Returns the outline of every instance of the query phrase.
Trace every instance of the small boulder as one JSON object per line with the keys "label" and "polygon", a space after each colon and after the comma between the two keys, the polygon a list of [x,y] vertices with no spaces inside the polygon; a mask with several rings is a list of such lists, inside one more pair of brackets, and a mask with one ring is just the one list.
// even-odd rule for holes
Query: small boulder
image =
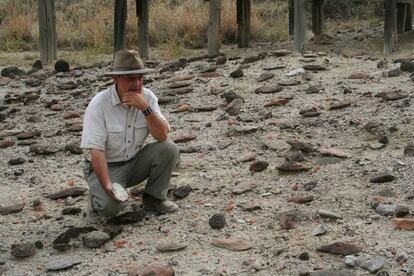
{"label": "small boulder", "polygon": [[55,63],[54,67],[56,72],[68,72],[70,70],[69,65],[66,61],[62,60],[59,60]]}

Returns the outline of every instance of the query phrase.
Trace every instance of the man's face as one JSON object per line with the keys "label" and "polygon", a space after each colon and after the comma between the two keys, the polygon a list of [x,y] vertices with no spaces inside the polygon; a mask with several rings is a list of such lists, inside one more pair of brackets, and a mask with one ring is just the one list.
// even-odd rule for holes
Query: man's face
{"label": "man's face", "polygon": [[141,93],[143,85],[143,75],[118,75],[114,77],[115,82],[117,85],[118,92],[123,93],[130,92]]}

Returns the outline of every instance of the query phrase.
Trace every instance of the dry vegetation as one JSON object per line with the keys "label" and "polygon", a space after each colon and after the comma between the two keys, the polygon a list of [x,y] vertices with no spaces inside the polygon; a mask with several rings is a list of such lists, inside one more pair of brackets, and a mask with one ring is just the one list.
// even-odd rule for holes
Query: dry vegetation
{"label": "dry vegetation", "polygon": [[[99,0],[62,0],[56,2],[58,42],[59,49],[74,50],[84,50],[89,55],[93,55],[111,52],[113,41],[113,1]],[[150,7],[150,40],[151,46],[166,50],[170,56],[179,56],[184,54],[185,49],[194,49],[206,47],[207,41],[208,2],[200,0],[179,0],[171,1],[153,0]],[[0,0],[0,51],[11,52],[36,50],[38,46],[37,0],[24,0],[18,1]],[[272,42],[288,40],[288,24],[287,0],[253,0],[252,6],[251,31],[253,41]],[[325,9],[327,16],[335,15],[334,21],[340,20],[345,25],[358,26],[370,25],[377,20],[381,10],[381,1],[370,0],[366,1],[347,0],[345,1],[327,1]],[[235,0],[222,1],[222,43],[235,43],[237,31]],[[127,47],[136,47],[137,43],[137,19],[135,15],[135,1],[129,0],[129,5],[127,27]],[[339,26],[335,23],[330,26]],[[327,28],[331,31],[335,28]]]}

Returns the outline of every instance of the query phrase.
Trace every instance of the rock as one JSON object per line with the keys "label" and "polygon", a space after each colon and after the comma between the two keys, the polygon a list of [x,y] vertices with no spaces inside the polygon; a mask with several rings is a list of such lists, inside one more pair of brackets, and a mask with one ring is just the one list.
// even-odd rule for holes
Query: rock
{"label": "rock", "polygon": [[169,265],[162,265],[164,266],[158,265],[152,265],[144,264],[144,265],[134,268],[133,268],[128,272],[128,276],[172,276],[176,275],[174,270],[172,266],[168,264]]}
{"label": "rock", "polygon": [[174,101],[175,99],[175,97],[171,96],[161,96],[159,97],[158,98],[158,104],[162,105],[170,103]]}
{"label": "rock", "polygon": [[257,184],[252,182],[241,182],[232,188],[232,193],[235,194],[240,194],[244,193],[248,191],[250,191],[257,187]]}
{"label": "rock", "polygon": [[164,95],[168,96],[172,96],[183,95],[190,93],[194,91],[193,87],[179,87],[181,88],[176,88],[165,91],[164,90]]}
{"label": "rock", "polygon": [[296,228],[296,224],[300,222],[303,218],[304,215],[299,212],[295,210],[290,210],[292,211],[286,211],[282,212],[277,215],[277,219],[281,228],[281,229],[288,230],[294,229]]}
{"label": "rock", "polygon": [[346,158],[349,156],[346,153],[341,150],[332,148],[320,148],[319,151],[322,155],[327,156],[331,156],[341,158]]}
{"label": "rock", "polygon": [[358,253],[362,251],[362,248],[358,246],[348,242],[342,242],[338,241],[340,242],[334,242],[334,243],[317,248],[317,251],[322,252],[340,255],[349,255]]}
{"label": "rock", "polygon": [[381,203],[376,207],[375,212],[376,212],[381,215],[386,216],[391,216],[395,214],[396,207],[395,205],[383,204]]}
{"label": "rock", "polygon": [[316,117],[320,115],[322,113],[318,111],[316,107],[314,107],[310,108],[304,109],[299,112],[300,115],[304,117]]}
{"label": "rock", "polygon": [[226,134],[228,137],[242,135],[251,134],[257,132],[259,128],[256,126],[234,126],[230,128],[229,129]]}
{"label": "rock", "polygon": [[311,169],[312,167],[309,166],[299,162],[287,162],[285,163],[280,165],[276,167],[279,171],[290,172],[298,172],[307,171]]}
{"label": "rock", "polygon": [[197,137],[198,136],[189,134],[187,135],[182,135],[175,138],[173,140],[174,143],[185,143],[193,140],[197,138]]}
{"label": "rock", "polygon": [[241,209],[244,211],[248,212],[262,209],[262,207],[258,204],[253,202],[250,202],[240,205]]}
{"label": "rock", "polygon": [[306,70],[315,71],[320,71],[327,70],[327,67],[325,65],[319,64],[307,64],[302,67]]}
{"label": "rock", "polygon": [[68,250],[72,248],[72,245],[68,244],[53,244],[52,246],[55,250],[63,252]]}
{"label": "rock", "polygon": [[188,196],[191,191],[192,191],[192,187],[188,185],[184,185],[186,186],[181,186],[176,188],[173,192],[173,194],[176,198],[181,199],[182,199]]}
{"label": "rock", "polygon": [[176,108],[175,109],[170,111],[170,113],[179,113],[187,111],[191,109],[192,107],[191,105],[187,104],[184,104],[180,105]]}
{"label": "rock", "polygon": [[350,272],[345,270],[328,270],[324,271],[311,272],[307,275],[312,276],[353,276],[355,275],[353,271]]}
{"label": "rock", "polygon": [[404,155],[409,156],[414,156],[414,143],[410,142],[411,143],[408,143],[404,149]]}
{"label": "rock", "polygon": [[224,215],[220,213],[215,213],[209,220],[209,224],[212,229],[222,229],[226,224],[225,216]]}
{"label": "rock", "polygon": [[304,186],[305,191],[311,191],[317,187],[318,183],[317,181],[312,181],[305,183]]}
{"label": "rock", "polygon": [[382,172],[384,173],[380,173],[371,177],[369,180],[370,183],[383,183],[390,182],[394,180],[395,180],[395,176],[388,172]]}
{"label": "rock", "polygon": [[260,94],[268,94],[280,92],[283,88],[283,87],[277,84],[272,84],[274,85],[268,85],[262,86],[256,89],[255,92],[255,93]]}
{"label": "rock", "polygon": [[300,140],[289,140],[285,142],[290,145],[293,150],[299,150],[303,152],[308,153],[312,152],[316,150],[315,146],[309,143],[298,141]]}
{"label": "rock", "polygon": [[361,267],[367,270],[371,273],[375,273],[377,272],[384,266],[385,262],[385,257],[381,256],[375,256],[375,257],[369,260],[360,262],[360,267]]}
{"label": "rock", "polygon": [[308,94],[312,94],[319,93],[319,91],[323,90],[323,87],[320,85],[314,85],[312,86],[311,86],[306,89],[306,93]]}
{"label": "rock", "polygon": [[318,225],[312,232],[313,237],[314,236],[318,236],[323,235],[326,233],[326,228],[324,224],[322,224]]}
{"label": "rock", "polygon": [[10,214],[17,213],[21,212],[25,206],[25,203],[23,203],[19,204],[5,207],[0,207],[0,215],[6,215]]}
{"label": "rock", "polygon": [[173,89],[185,87],[190,86],[194,83],[191,81],[178,81],[176,82],[170,82],[167,86],[168,88]]}
{"label": "rock", "polygon": [[414,72],[414,62],[406,60],[401,60],[400,64],[400,68],[402,71],[413,72]]}
{"label": "rock", "polygon": [[342,219],[342,216],[333,212],[329,210],[321,209],[320,210],[319,208],[318,213],[321,218],[338,219]]}
{"label": "rock", "polygon": [[22,140],[31,139],[35,137],[37,137],[41,135],[41,132],[39,131],[26,131],[21,133],[16,136],[18,140]]}
{"label": "rock", "polygon": [[375,97],[378,97],[386,101],[393,101],[403,99],[408,97],[408,94],[403,94],[399,91],[392,90],[392,91],[381,92],[376,94]]}
{"label": "rock", "polygon": [[68,151],[72,153],[73,154],[79,155],[83,153],[83,151],[78,143],[70,143],[65,146],[65,151]]}
{"label": "rock", "polygon": [[110,237],[107,233],[99,231],[92,231],[83,237],[83,243],[86,247],[91,248],[98,248],[100,247],[107,242],[110,238]]}
{"label": "rock", "polygon": [[286,158],[287,161],[292,162],[300,162],[305,160],[305,158],[302,152],[303,151],[297,150],[293,150]]}
{"label": "rock", "polygon": [[16,258],[24,258],[29,257],[35,254],[36,249],[34,245],[30,244],[13,244],[11,247],[11,255],[15,257]]}
{"label": "rock", "polygon": [[102,232],[108,233],[107,234],[111,237],[109,238],[113,239],[121,233],[122,233],[123,229],[124,228],[120,225],[114,225],[106,224],[102,230]]}
{"label": "rock", "polygon": [[145,215],[144,211],[141,210],[136,212],[135,211],[131,212],[127,212],[119,216],[118,216],[111,218],[106,222],[109,224],[113,224],[117,225],[128,224],[139,222],[143,220],[145,216]]}
{"label": "rock", "polygon": [[401,75],[401,71],[400,68],[395,68],[397,69],[394,69],[382,72],[382,76],[385,77],[396,77]]}
{"label": "rock", "polygon": [[291,202],[299,204],[303,204],[311,202],[314,200],[314,196],[310,195],[306,196],[293,196],[287,201],[290,202]]}
{"label": "rock", "polygon": [[62,210],[62,215],[74,215],[79,214],[82,210],[81,208],[75,207],[68,207],[70,208],[66,208]]}
{"label": "rock", "polygon": [[23,164],[27,161],[24,158],[20,157],[16,158],[14,158],[9,160],[8,163],[10,165],[18,165]]}
{"label": "rock", "polygon": [[410,211],[408,207],[402,206],[397,206],[395,209],[395,216],[398,218],[405,217],[409,215],[410,213]]}
{"label": "rock", "polygon": [[226,63],[227,59],[227,57],[223,55],[221,56],[219,56],[216,60],[216,65],[224,65]]}
{"label": "rock", "polygon": [[255,160],[256,156],[256,154],[252,152],[248,152],[250,153],[247,153],[241,156],[237,159],[237,162],[246,162]]}
{"label": "rock", "polygon": [[233,251],[244,251],[249,249],[252,248],[252,244],[241,239],[233,238],[225,239],[227,238],[217,238],[219,239],[214,239],[212,240],[212,244],[218,247],[222,247]]}
{"label": "rock", "polygon": [[310,258],[309,253],[305,252],[304,252],[300,254],[298,258],[302,260],[309,260]]}
{"label": "rock", "polygon": [[226,108],[226,112],[231,116],[236,116],[240,114],[243,102],[241,99],[234,99],[234,100],[230,102]]}
{"label": "rock", "polygon": [[1,70],[1,76],[3,77],[7,77],[14,78],[16,76],[22,76],[26,74],[26,72],[19,68],[15,66],[9,66],[11,67],[6,67]]}
{"label": "rock", "polygon": [[258,77],[257,82],[262,82],[270,79],[274,77],[275,74],[270,72],[265,72],[263,73]]}
{"label": "rock", "polygon": [[231,91],[229,92],[227,92],[221,95],[220,97],[225,99],[227,103],[231,103],[233,100],[238,99],[242,100],[244,102],[243,96],[242,98],[241,96],[236,94],[235,92]]}
{"label": "rock", "polygon": [[390,274],[389,273],[385,271],[380,271],[382,272],[379,272],[375,275],[378,276],[390,276]]}
{"label": "rock", "polygon": [[264,105],[265,107],[280,106],[287,104],[289,101],[290,100],[286,99],[275,98],[270,101],[265,103]]}
{"label": "rock", "polygon": [[40,241],[36,241],[34,244],[34,246],[38,249],[43,249],[44,248],[44,244]]}
{"label": "rock", "polygon": [[259,55],[250,56],[245,58],[241,63],[241,64],[245,64],[252,63],[265,58],[265,54],[257,54]]}
{"label": "rock", "polygon": [[300,84],[300,81],[295,79],[289,79],[287,80],[280,80],[278,83],[279,85],[284,86],[295,86]]}
{"label": "rock", "polygon": [[239,78],[244,76],[243,70],[242,69],[238,69],[230,73],[230,77],[235,78]]}
{"label": "rock", "polygon": [[193,108],[194,112],[210,112],[216,110],[218,108],[217,105],[201,105]]}
{"label": "rock", "polygon": [[352,102],[351,100],[343,100],[345,101],[338,102],[334,102],[330,103],[327,107],[327,110],[336,110],[345,108],[351,106]]}
{"label": "rock", "polygon": [[156,247],[157,250],[161,252],[172,252],[179,251],[184,249],[189,245],[186,243],[179,243],[173,242],[175,243],[159,243]]}
{"label": "rock", "polygon": [[251,172],[259,172],[265,170],[269,165],[270,164],[266,161],[263,161],[259,160],[254,162],[250,165],[249,170]]}
{"label": "rock", "polygon": [[268,71],[273,70],[286,68],[286,65],[284,64],[268,64],[264,66],[263,69],[264,70]]}
{"label": "rock", "polygon": [[71,187],[57,192],[52,194],[47,195],[46,197],[51,199],[54,200],[60,199],[62,198],[66,198],[70,196],[72,197],[76,197],[82,195],[88,190],[87,188],[79,187]]}
{"label": "rock", "polygon": [[46,263],[45,267],[47,271],[55,271],[64,270],[69,268],[73,266],[81,263],[82,261],[80,257],[67,256],[62,258],[51,261],[50,261],[47,263]]}
{"label": "rock", "polygon": [[276,56],[279,57],[290,55],[292,54],[292,51],[286,49],[283,49],[279,50],[273,51],[270,53]]}
{"label": "rock", "polygon": [[58,62],[57,60],[54,66],[56,72],[68,72],[70,68],[69,69],[69,65],[66,61],[62,60],[58,60]]}
{"label": "rock", "polygon": [[358,258],[353,255],[348,255],[344,257],[344,261],[347,266],[352,267],[357,267],[359,265],[358,260]]}
{"label": "rock", "polygon": [[400,218],[396,218],[392,220],[392,221],[394,225],[395,229],[408,230],[414,230],[414,219],[406,219]]}
{"label": "rock", "polygon": [[14,142],[10,140],[2,140],[4,141],[0,141],[0,148],[4,148],[11,147],[15,145],[15,142]]}
{"label": "rock", "polygon": [[55,153],[59,151],[58,149],[52,146],[50,146],[46,144],[33,144],[35,145],[31,145],[29,150],[36,155],[50,155]]}
{"label": "rock", "polygon": [[362,73],[355,73],[351,74],[348,78],[349,79],[364,79],[362,80],[370,79],[370,76],[368,74]]}

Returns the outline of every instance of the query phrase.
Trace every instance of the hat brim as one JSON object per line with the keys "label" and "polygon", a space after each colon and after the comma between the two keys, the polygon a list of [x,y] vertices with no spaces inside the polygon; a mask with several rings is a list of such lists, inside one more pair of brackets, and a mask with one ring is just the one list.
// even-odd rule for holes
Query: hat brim
{"label": "hat brim", "polygon": [[148,68],[144,69],[135,70],[127,71],[116,71],[106,72],[105,75],[134,75],[132,74],[144,75],[150,73],[156,72],[158,70],[154,69],[151,69]]}

